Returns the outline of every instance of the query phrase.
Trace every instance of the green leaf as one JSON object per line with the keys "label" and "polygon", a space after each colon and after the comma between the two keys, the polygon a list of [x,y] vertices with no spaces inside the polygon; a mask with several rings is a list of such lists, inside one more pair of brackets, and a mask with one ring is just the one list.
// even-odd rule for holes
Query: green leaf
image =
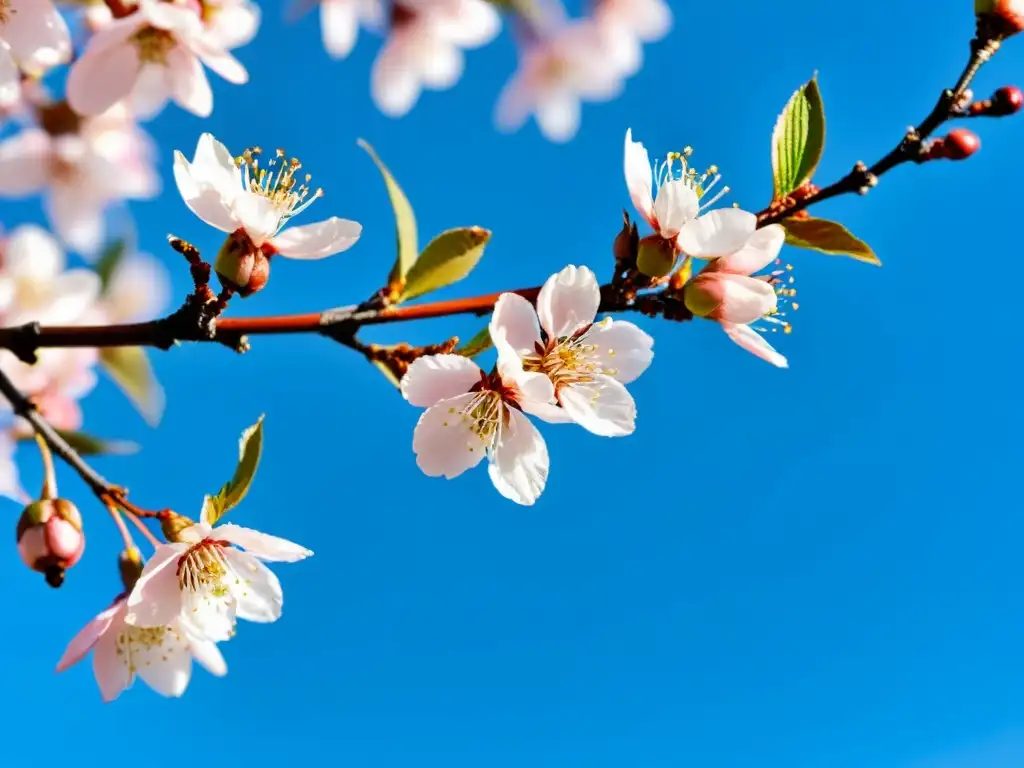
{"label": "green leaf", "polygon": [[493,342],[490,335],[489,326],[486,326],[470,339],[455,350],[455,353],[470,358],[474,357],[492,348]]}
{"label": "green leaf", "polygon": [[810,217],[805,219],[789,218],[780,222],[786,231],[786,244],[834,255],[848,255],[860,261],[881,267],[881,262],[871,248],[841,225],[833,221]]}
{"label": "green leaf", "polygon": [[103,292],[107,288],[114,273],[126,254],[127,246],[126,242],[122,237],[109,243],[94,266],[94,270],[101,280],[101,285]]}
{"label": "green leaf", "polygon": [[822,99],[815,75],[809,82],[799,88],[792,96],[777,120],[772,134],[772,162],[774,182],[774,198],[778,199],[788,195],[812,177],[822,156],[825,138],[825,121]]}
{"label": "green leaf", "polygon": [[491,231],[477,227],[469,227],[448,230],[435,237],[426,247],[406,276],[406,284],[401,297],[402,300],[414,298],[457,282],[467,276],[478,263],[491,236]]}
{"label": "green leaf", "polygon": [[[75,451],[84,456],[113,455],[128,455],[140,451],[140,446],[132,441],[105,439],[80,431],[59,430],[56,431]],[[33,440],[32,435],[26,435],[19,438],[21,440]]]}
{"label": "green leaf", "polygon": [[396,222],[397,244],[397,257],[388,279],[389,285],[398,285],[404,279],[416,260],[419,250],[416,219],[411,204],[393,176],[369,143],[360,139],[357,144],[366,151],[377,166],[384,180],[394,213]]}
{"label": "green leaf", "polygon": [[165,404],[164,390],[155,377],[145,350],[140,347],[111,347],[100,350],[100,362],[102,366],[151,426],[157,426],[162,416]]}
{"label": "green leaf", "polygon": [[232,479],[222,487],[216,496],[205,496],[203,510],[207,524],[213,525],[228,511],[238,505],[248,493],[258,467],[261,455],[263,442],[263,418],[262,414],[257,423],[245,430],[242,434],[239,444],[239,460]]}

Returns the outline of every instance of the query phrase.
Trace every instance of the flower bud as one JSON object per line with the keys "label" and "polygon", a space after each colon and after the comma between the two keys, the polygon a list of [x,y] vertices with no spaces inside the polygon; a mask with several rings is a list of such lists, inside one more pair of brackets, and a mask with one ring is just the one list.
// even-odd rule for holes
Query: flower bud
{"label": "flower bud", "polygon": [[173,512],[168,512],[161,515],[160,520],[161,529],[164,536],[168,542],[177,542],[180,533],[184,530],[196,524],[189,518]]}
{"label": "flower bud", "polygon": [[945,138],[943,142],[943,157],[952,160],[960,160],[965,159],[976,153],[981,145],[979,137],[971,131],[966,129],[953,129]]}
{"label": "flower bud", "polygon": [[1024,0],[975,0],[975,14],[979,19],[991,24],[995,32],[1002,37],[1009,37],[1024,30]]}
{"label": "flower bud", "polygon": [[708,317],[715,313],[721,306],[724,300],[724,286],[721,281],[714,278],[712,274],[699,275],[687,283],[683,290],[683,300],[686,307],[697,317]]}
{"label": "flower bud", "polygon": [[616,263],[623,266],[630,266],[635,265],[637,259],[639,243],[639,238],[636,224],[630,222],[628,215],[624,213],[624,219],[623,228],[616,237],[613,244],[613,253]]}
{"label": "flower bud", "polygon": [[1003,86],[994,93],[991,100],[992,104],[990,112],[999,116],[1014,114],[1020,111],[1024,103],[1024,95],[1018,86]]}
{"label": "flower bud", "polygon": [[262,289],[266,284],[269,277],[269,257],[260,249],[256,248],[244,230],[238,230],[227,237],[216,258],[214,266],[222,285],[233,290],[244,298]]}
{"label": "flower bud", "polygon": [[670,274],[676,263],[678,255],[674,243],[658,235],[649,235],[639,241],[637,253],[637,268],[643,274],[653,278],[659,278]]}
{"label": "flower bud", "polygon": [[47,583],[56,588],[63,583],[65,570],[76,564],[83,554],[85,543],[81,516],[75,505],[65,499],[43,499],[29,504],[24,510],[17,524],[16,537],[19,554],[29,568],[45,574]]}
{"label": "flower bud", "polygon": [[126,592],[131,592],[135,585],[141,575],[144,565],[141,554],[137,548],[132,547],[121,552],[118,559],[119,570],[122,582],[125,588]]}

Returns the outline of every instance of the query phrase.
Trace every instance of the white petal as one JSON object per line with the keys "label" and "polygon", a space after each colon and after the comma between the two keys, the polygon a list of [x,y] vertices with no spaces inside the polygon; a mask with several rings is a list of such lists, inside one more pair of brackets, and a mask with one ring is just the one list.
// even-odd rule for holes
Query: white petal
{"label": "white petal", "polygon": [[[273,562],[296,562],[311,556],[313,552],[297,544],[279,537],[272,536],[252,529],[246,528],[229,523],[216,527],[211,534],[216,538],[227,541],[243,548],[251,555],[260,559]],[[227,549],[228,554],[233,550]]]}
{"label": "white petal", "polygon": [[780,368],[788,368],[788,362],[785,357],[776,351],[762,336],[747,325],[738,325],[722,322],[722,326],[729,338],[744,349],[758,357]]}
{"label": "white petal", "polygon": [[350,54],[356,43],[358,31],[358,19],[356,3],[351,0],[323,0],[320,4],[320,22],[324,47],[330,56],[337,59],[345,58]]}
{"label": "white petal", "polygon": [[66,260],[64,252],[59,243],[49,232],[34,224],[25,224],[11,231],[4,244],[3,263],[4,272],[21,280],[43,281],[47,282],[53,280],[64,271]]}
{"label": "white petal", "polygon": [[179,542],[190,544],[196,544],[208,538],[212,538],[213,529],[207,520],[208,512],[208,506],[204,504],[201,513],[200,521],[178,532],[177,538]]}
{"label": "white petal", "polygon": [[631,129],[627,129],[625,141],[624,162],[624,170],[627,187],[633,204],[637,212],[653,227],[658,226],[654,217],[654,204],[652,192],[652,167],[647,150],[642,143],[633,140]]}
{"label": "white petal", "polygon": [[280,224],[280,212],[268,198],[251,191],[243,191],[233,200],[233,214],[236,221],[243,227],[256,247],[262,246],[277,230]]}
{"label": "white petal", "polygon": [[163,262],[147,254],[135,253],[121,260],[108,281],[104,295],[104,305],[107,312],[116,318],[115,322],[133,322],[150,320],[157,317],[167,309],[170,301],[170,275]]}
{"label": "white petal", "polygon": [[241,172],[234,162],[234,158],[226,146],[209,133],[203,133],[198,140],[193,161],[189,167],[190,173],[197,183],[208,183],[215,187],[226,198],[234,197],[242,186]]}
{"label": "white petal", "polygon": [[248,621],[267,623],[275,621],[281,616],[283,603],[283,593],[279,582],[275,574],[251,554],[228,548],[225,553],[226,560],[242,583],[231,587],[236,603],[237,617]]}
{"label": "white petal", "polygon": [[68,61],[71,56],[71,42],[68,28],[63,18],[51,3],[38,0],[11,0],[8,14],[2,29],[2,37],[10,46],[15,58],[19,61],[23,70],[38,75]]}
{"label": "white petal", "polygon": [[11,109],[17,106],[21,97],[21,71],[3,40],[0,40],[0,109]]}
{"label": "white petal", "polygon": [[750,277],[721,272],[718,276],[724,289],[723,301],[718,310],[718,317],[730,323],[743,324],[751,323],[772,311],[777,306],[777,296],[773,287],[765,281]]}
{"label": "white petal", "polygon": [[657,220],[660,234],[664,237],[670,239],[675,237],[686,223],[696,217],[699,211],[699,201],[696,193],[684,180],[671,180],[660,186],[654,205],[655,216]]}
{"label": "white petal", "polygon": [[333,217],[324,221],[295,227],[289,227],[271,239],[271,244],[281,255],[289,258],[309,260],[325,258],[348,249],[359,239],[362,231],[361,225],[353,221]]}
{"label": "white petal", "polygon": [[51,188],[50,193],[44,200],[44,206],[51,224],[63,241],[73,249],[85,254],[92,254],[102,244],[105,227],[103,213],[103,201],[89,195],[88,191],[78,187],[60,186],[55,185]]}
{"label": "white petal", "polygon": [[401,382],[401,391],[404,398],[414,406],[423,407],[431,407],[440,401],[466,394],[475,385],[481,381],[482,371],[471,359],[458,354],[440,354],[420,357],[410,365]]}
{"label": "white petal", "polygon": [[54,325],[69,324],[80,320],[98,299],[102,288],[100,278],[94,271],[87,269],[72,269],[62,274],[54,280],[51,287],[52,296],[45,313],[47,322]]}
{"label": "white petal", "polygon": [[48,183],[51,152],[51,143],[49,137],[40,129],[26,129],[0,143],[0,195],[17,197],[38,192]]}
{"label": "white petal", "polygon": [[476,48],[491,42],[501,30],[501,19],[499,13],[491,3],[484,0],[457,0],[451,4],[452,13],[442,26],[442,33],[446,39],[463,48]]}
{"label": "white petal", "polygon": [[118,652],[117,633],[112,630],[99,639],[93,650],[93,669],[95,678],[100,689],[102,700],[106,703],[114,701],[132,683],[132,675],[129,665],[129,660],[125,654]]}
{"label": "white petal", "polygon": [[532,401],[528,401],[521,404],[523,411],[538,418],[547,423],[574,423],[572,418],[561,406],[556,403],[544,403]]}
{"label": "white petal", "polygon": [[479,393],[467,393],[457,397],[441,400],[422,414],[415,428],[413,439],[413,449],[417,457],[417,464],[424,473],[433,477],[441,476],[450,479],[477,465],[484,458],[488,444],[478,435],[477,422],[464,413],[480,397]]}
{"label": "white petal", "polygon": [[140,642],[132,642],[130,631],[128,644],[131,650],[132,662],[140,678],[156,692],[166,697],[179,697],[186,691],[191,675],[191,654],[189,642],[184,632],[168,629],[165,633],[163,641],[159,646]]}
{"label": "white petal", "polygon": [[507,409],[508,424],[501,429],[498,442],[488,467],[490,477],[495,487],[504,497],[522,505],[533,505],[545,488],[549,467],[549,457],[545,441],[540,433],[524,414],[515,409]]}
{"label": "white petal", "polygon": [[124,608],[123,599],[118,601],[95,617],[72,639],[58,663],[55,671],[59,673],[64,671],[76,664],[91,650],[111,626],[116,614]]}
{"label": "white petal", "polygon": [[172,623],[182,610],[182,600],[176,571],[177,561],[188,548],[188,544],[164,544],[157,549],[145,566],[139,579],[128,598],[125,622],[132,625],[144,627],[164,626]]}
{"label": "white petal", "polygon": [[785,240],[785,229],[780,225],[774,224],[755,231],[738,251],[721,259],[721,263],[716,266],[718,270],[744,275],[751,275],[765,268],[777,258]]}
{"label": "white petal", "polygon": [[533,353],[537,344],[541,343],[541,337],[537,311],[531,303],[520,295],[512,293],[503,293],[495,304],[489,326],[489,330],[492,340],[500,337],[518,353]]}
{"label": "white petal", "polygon": [[405,59],[405,53],[400,46],[401,41],[392,36],[378,55],[373,66],[371,76],[371,94],[376,105],[385,114],[392,117],[401,117],[411,110],[420,96],[422,85],[419,75]]}
{"label": "white petal", "polygon": [[549,278],[542,287],[537,300],[537,312],[541,325],[551,338],[559,338],[569,336],[594,321],[600,304],[600,289],[595,275],[589,268],[570,265]]}
{"label": "white petal", "polygon": [[454,86],[461,77],[464,70],[464,55],[460,49],[446,40],[432,39],[428,48],[420,53],[420,75],[424,86],[434,90],[445,90]]}
{"label": "white petal", "polygon": [[248,82],[249,77],[246,69],[233,55],[222,49],[206,45],[196,47],[196,52],[205,66],[225,80],[233,84],[244,84]]}
{"label": "white petal", "polygon": [[75,112],[87,116],[99,115],[131,93],[142,66],[135,45],[125,42],[96,50],[91,44],[71,68],[68,76],[66,93],[69,104]]}
{"label": "white petal", "polygon": [[579,99],[569,91],[544,98],[535,105],[535,116],[541,133],[550,141],[558,143],[568,142],[577,134],[581,119],[581,105]]}
{"label": "white petal", "polygon": [[647,369],[653,358],[653,338],[629,321],[610,321],[606,320],[594,325],[586,336],[586,343],[597,345],[595,354],[600,366],[611,376],[621,382],[628,383],[635,380]]}
{"label": "white petal", "polygon": [[[187,634],[216,642],[226,641],[232,637],[235,631],[237,604],[233,594],[228,586],[218,584],[195,591],[188,589],[182,591],[182,606],[179,621]],[[235,578],[228,574],[225,578],[230,579]]]}
{"label": "white petal", "polygon": [[732,208],[715,209],[686,223],[679,232],[677,243],[686,254],[697,258],[708,259],[728,255],[734,253],[744,246],[755,231],[758,219],[755,214]]}
{"label": "white petal", "polygon": [[625,436],[634,432],[636,411],[635,402],[623,384],[609,376],[597,375],[591,384],[572,384],[562,388],[558,395],[559,401],[569,416],[578,424],[595,435],[609,437]]}
{"label": "white petal", "polygon": [[218,188],[208,183],[197,183],[194,172],[196,165],[190,167],[182,152],[176,151],[173,171],[176,183],[184,201],[190,210],[204,222],[224,232],[234,232],[239,226],[229,202]]}
{"label": "white petal", "polygon": [[198,57],[180,45],[168,52],[166,69],[169,80],[171,98],[184,109],[200,117],[208,117],[213,111],[213,94],[203,66]]}
{"label": "white petal", "polygon": [[215,642],[203,639],[189,638],[191,652],[196,661],[210,673],[216,676],[223,676],[227,674],[227,665]]}

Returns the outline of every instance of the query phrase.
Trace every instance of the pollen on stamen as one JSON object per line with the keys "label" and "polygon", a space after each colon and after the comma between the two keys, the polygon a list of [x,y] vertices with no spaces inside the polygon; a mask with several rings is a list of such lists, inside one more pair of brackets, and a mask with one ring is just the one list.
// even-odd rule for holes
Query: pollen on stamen
{"label": "pollen on stamen", "polygon": [[717,165],[711,164],[702,174],[690,165],[689,160],[694,148],[687,146],[680,152],[668,152],[664,162],[654,165],[654,179],[658,188],[671,181],[681,181],[695,192],[700,203],[700,210],[703,211],[716,203],[731,191],[728,186],[724,186],[712,196],[708,197],[709,192],[721,182],[722,176]]}
{"label": "pollen on stamen", "polygon": [[261,147],[255,146],[244,151],[239,157],[235,158],[235,163],[243,172],[243,186],[248,190],[270,200],[281,215],[282,222],[302,212],[318,198],[324,196],[321,188],[311,189],[309,183],[312,178],[311,174],[303,173],[301,182],[297,175],[303,164],[296,158],[289,158],[283,149],[275,150],[274,157],[267,161],[264,168],[260,166]]}

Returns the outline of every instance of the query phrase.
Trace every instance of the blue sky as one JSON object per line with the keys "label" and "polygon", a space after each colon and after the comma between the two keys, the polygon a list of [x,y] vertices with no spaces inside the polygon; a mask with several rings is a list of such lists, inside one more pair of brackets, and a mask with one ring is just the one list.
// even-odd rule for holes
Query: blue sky
{"label": "blue sky", "polygon": [[[106,382],[86,402],[89,431],[143,442],[141,454],[96,462],[141,504],[192,514],[232,471],[237,433],[267,413],[263,470],[233,521],[284,536],[315,549],[314,559],[278,568],[287,595],[283,620],[271,626],[248,625],[224,648],[231,674],[222,681],[197,672],[184,701],[164,701],[141,686],[103,707],[86,663],[59,677],[51,672],[67,641],[116,592],[116,532],[76,480],[65,475],[63,492],[81,501],[89,539],[86,557],[58,592],[25,572],[12,546],[0,566],[8,591],[9,630],[0,641],[12,718],[2,763],[19,766],[73,751],[80,765],[102,764],[134,747],[153,768],[212,758],[222,765],[328,764],[363,767],[742,768],[997,768],[1024,763],[1024,624],[1020,603],[1020,466],[1019,338],[1010,271],[1019,253],[1017,183],[1024,170],[1019,120],[980,122],[984,149],[968,162],[900,168],[867,197],[837,199],[819,208],[874,245],[884,268],[791,249],[802,304],[793,334],[778,340],[792,367],[781,372],[742,352],[711,324],[642,323],[656,338],[654,366],[632,387],[639,405],[638,432],[627,440],[603,440],[569,428],[545,430],[552,456],[551,482],[537,507],[526,509],[502,501],[480,470],[453,482],[425,478],[416,470],[410,440],[417,416],[372,368],[348,351],[317,338],[257,339],[243,358],[216,347],[185,347],[155,358],[169,401],[163,425],[153,432]],[[628,199],[621,175],[622,136],[628,126],[655,154],[692,144],[697,164],[718,163],[741,206],[757,211],[771,193],[768,138],[775,116],[794,88],[818,70],[829,122],[822,181],[881,155],[959,73],[973,26],[970,0],[935,0],[924,14],[915,3],[730,2],[677,4],[675,33],[648,50],[647,65],[619,101],[586,109],[581,135],[567,147],[545,143],[532,126],[510,137],[493,131],[489,110],[514,57],[509,37],[469,57],[468,77],[452,92],[429,95],[401,122],[382,117],[369,103],[368,72],[375,48],[365,39],[348,62],[330,62],[320,47],[316,17],[282,27],[280,5],[268,3],[261,37],[238,54],[252,74],[246,89],[215,82],[216,112],[205,122],[171,109],[149,126],[161,145],[165,195],[133,207],[144,248],[168,259],[178,296],[187,292],[188,272],[162,244],[169,230],[213,253],[219,242],[181,203],[170,179],[171,149],[191,150],[200,131],[210,130],[230,146],[282,146],[299,156],[327,194],[310,213],[357,218],[366,230],[355,249],[323,263],[276,263],[268,290],[230,309],[246,315],[306,311],[359,301],[379,286],[392,262],[393,229],[383,185],[355,139],[373,142],[414,202],[423,238],[455,225],[484,225],[496,233],[477,272],[438,298],[533,285],[570,262],[609,274],[609,247]],[[482,320],[458,319],[374,329],[370,340],[425,342],[478,330]],[[976,82],[983,96],[1023,70],[1024,42],[1012,41]],[[4,225],[38,218],[38,206],[4,204]]]}

